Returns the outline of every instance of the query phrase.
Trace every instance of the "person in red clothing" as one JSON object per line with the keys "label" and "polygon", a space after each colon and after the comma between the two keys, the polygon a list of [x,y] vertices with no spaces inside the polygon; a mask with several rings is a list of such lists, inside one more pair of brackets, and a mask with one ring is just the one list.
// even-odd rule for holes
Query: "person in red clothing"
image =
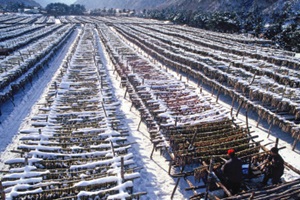
{"label": "person in red clothing", "polygon": [[222,167],[222,171],[227,180],[227,186],[228,188],[231,192],[234,195],[238,193],[240,189],[243,177],[242,170],[242,161],[235,156],[235,152],[234,149],[229,149],[227,153],[228,154],[230,158]]}
{"label": "person in red clothing", "polygon": [[272,148],[271,149],[270,154],[265,162],[266,162],[265,167],[264,165],[265,173],[262,183],[263,186],[267,185],[268,180],[271,178],[272,180],[272,184],[277,184],[279,183],[284,171],[284,162],[283,158],[279,155],[278,150],[278,148],[274,147]]}

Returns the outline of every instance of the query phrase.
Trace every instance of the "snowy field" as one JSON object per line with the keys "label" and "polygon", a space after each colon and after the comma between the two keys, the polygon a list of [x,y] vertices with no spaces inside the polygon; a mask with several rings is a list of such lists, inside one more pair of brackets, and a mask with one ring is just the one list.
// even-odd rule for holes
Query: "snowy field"
{"label": "snowy field", "polygon": [[[127,89],[120,87],[121,79],[114,71],[114,67],[103,44],[97,39],[99,43],[98,52],[103,67],[108,74],[107,78],[109,83],[109,86],[120,103],[119,111],[124,117],[124,128],[128,131],[127,142],[131,144],[128,154],[133,155],[132,159],[139,172],[139,178],[133,180],[133,184],[134,192],[147,192],[140,199],[170,199],[172,193],[178,178],[173,178],[168,174],[170,158],[166,155],[160,155],[160,151],[155,151],[152,158],[149,158],[153,147],[147,127],[144,123],[139,126],[141,120],[139,111],[135,108],[131,108],[132,103],[128,96],[124,97]],[[24,88],[14,95],[14,102],[8,101],[1,106],[0,127],[0,170],[7,173],[8,165],[4,162],[18,158],[19,154],[11,152],[17,149],[22,143],[19,139],[24,136],[19,132],[23,130],[31,130],[33,118],[38,114],[47,96],[61,72],[64,62],[71,53],[72,46],[83,30],[83,27],[77,27],[65,44],[55,55],[49,62],[47,67],[38,72],[38,76],[33,79],[32,84],[26,84]],[[294,140],[289,133],[283,132],[279,127],[275,126],[270,127],[266,120],[261,120],[259,126],[256,128],[258,116],[256,112],[249,111],[249,123],[253,136],[258,136],[255,140],[259,141],[263,140],[262,144],[269,144],[265,147],[269,149],[274,146],[277,137],[279,140],[278,147],[281,148],[280,153],[286,162],[300,170],[300,143],[296,144],[294,152],[292,148]],[[199,96],[210,96],[212,102],[216,101],[216,94],[211,96],[211,88],[204,87],[201,95],[197,85],[197,81],[188,79],[172,70],[168,68],[168,72],[173,75],[176,80],[180,80],[191,87]],[[193,195],[193,191],[185,191],[189,186],[185,181],[181,180],[178,187],[175,191],[173,199],[188,199]],[[123,38],[125,44],[133,50],[139,53],[141,57],[154,65],[161,65],[158,60],[149,57],[146,52],[140,50],[139,48]],[[218,101],[218,105],[230,112],[232,99],[221,94]],[[300,178],[300,175],[286,167],[283,177],[284,182],[292,181]],[[242,109],[236,118],[237,122],[246,123],[245,109]],[[120,186],[119,191],[120,196],[115,198],[125,198],[127,194]],[[234,117],[237,112],[239,104],[235,103],[233,111]],[[7,174],[5,173],[0,173],[0,179]],[[177,172],[178,169],[172,168],[172,172]],[[197,192],[204,192],[205,188]],[[9,200],[13,196],[7,196]],[[117,166],[115,170],[120,170]],[[24,172],[29,172],[24,169]]]}

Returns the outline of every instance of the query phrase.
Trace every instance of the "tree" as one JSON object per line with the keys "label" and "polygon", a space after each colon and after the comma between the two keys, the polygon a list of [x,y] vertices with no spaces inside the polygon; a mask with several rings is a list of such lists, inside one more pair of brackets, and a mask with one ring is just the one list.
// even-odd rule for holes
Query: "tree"
{"label": "tree", "polygon": [[84,14],[85,10],[86,12],[85,6],[78,4],[72,4],[71,6],[70,4],[69,10],[69,14],[74,15],[80,15]]}
{"label": "tree", "polygon": [[69,6],[65,4],[61,3],[51,3],[47,5],[45,9],[49,15],[68,15],[69,13]]}

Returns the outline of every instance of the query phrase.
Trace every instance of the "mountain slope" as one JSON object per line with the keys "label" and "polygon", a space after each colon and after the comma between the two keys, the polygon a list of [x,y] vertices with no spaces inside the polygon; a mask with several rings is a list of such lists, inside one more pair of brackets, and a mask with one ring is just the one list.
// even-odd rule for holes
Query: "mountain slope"
{"label": "mountain slope", "polygon": [[165,3],[166,0],[78,0],[74,3],[84,5],[87,9],[106,8],[115,8],[124,9],[122,8],[129,9],[137,9],[141,10],[145,8],[148,9],[158,8],[158,7],[164,3]]}
{"label": "mountain slope", "polygon": [[22,4],[27,7],[40,7],[40,3],[39,5],[36,1],[32,0],[0,0],[0,3],[1,7],[5,8],[15,4]]}
{"label": "mountain slope", "polygon": [[171,8],[177,10],[190,10],[195,11],[214,12],[218,11],[222,12],[226,11],[243,12],[250,12],[254,10],[262,12],[265,14],[270,14],[274,12],[279,12],[286,6],[291,6],[296,11],[300,9],[300,0],[233,0],[235,1],[229,0],[77,0],[75,3],[84,5],[87,9],[103,8],[138,9],[136,10],[149,9],[162,9]]}

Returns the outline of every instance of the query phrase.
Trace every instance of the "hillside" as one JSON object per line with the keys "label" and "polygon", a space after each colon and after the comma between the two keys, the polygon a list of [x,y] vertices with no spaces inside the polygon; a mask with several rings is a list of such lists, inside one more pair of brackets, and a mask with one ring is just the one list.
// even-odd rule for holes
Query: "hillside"
{"label": "hillside", "polygon": [[143,8],[150,9],[159,8],[160,6],[165,4],[167,2],[164,0],[151,0],[153,1],[145,0],[101,0],[97,1],[93,0],[78,0],[74,3],[85,5],[85,7],[88,9],[103,8],[117,8],[124,9],[122,8],[129,9],[135,9],[140,10],[145,9]]}
{"label": "hillside", "polygon": [[22,4],[27,7],[40,7],[40,4],[33,0],[0,0],[0,4],[2,8],[9,8],[13,6],[18,4]]}
{"label": "hillside", "polygon": [[295,11],[299,10],[300,4],[300,0],[288,0],[290,1],[282,0],[260,0],[262,1],[254,0],[238,0],[234,1],[226,0],[155,0],[151,1],[147,0],[100,0],[96,1],[92,0],[77,0],[76,3],[80,4],[85,5],[87,9],[100,8],[121,8],[142,10],[143,9],[162,9],[171,8],[179,10],[206,11],[204,12],[229,11],[241,12],[248,11],[259,10],[264,13],[268,13],[279,12],[282,10],[284,5],[292,4],[290,5]]}

